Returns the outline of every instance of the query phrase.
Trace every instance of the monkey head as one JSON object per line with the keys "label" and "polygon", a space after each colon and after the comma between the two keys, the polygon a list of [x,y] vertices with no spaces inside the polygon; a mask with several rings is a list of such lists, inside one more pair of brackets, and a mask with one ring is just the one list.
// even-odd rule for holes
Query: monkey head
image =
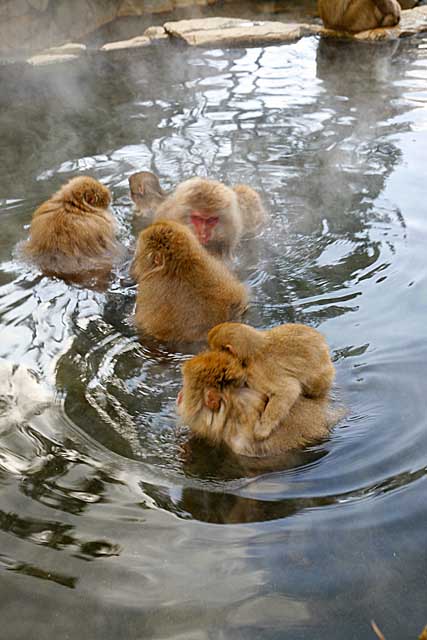
{"label": "monkey head", "polygon": [[143,171],[132,174],[128,179],[131,197],[137,207],[143,205],[145,197],[164,197],[164,193],[161,187],[157,176],[151,172],[147,171]]}
{"label": "monkey head", "polygon": [[194,357],[183,365],[183,386],[177,397],[177,410],[182,419],[190,428],[193,434],[204,438],[213,444],[225,443],[230,445],[231,439],[246,431],[252,436],[253,425],[265,407],[266,397],[250,389],[246,385],[247,379],[245,370],[234,356],[227,352],[209,351]]}
{"label": "monkey head", "polygon": [[197,177],[183,182],[177,188],[174,195],[174,204],[178,209],[177,219],[190,226],[201,244],[207,246],[213,243],[220,245],[232,235],[240,236],[242,230],[237,197],[233,190],[217,181],[204,179]]}
{"label": "monkey head", "polygon": [[252,357],[254,357],[262,346],[263,342],[262,332],[258,331],[250,326],[240,323],[225,322],[217,325],[210,330],[208,334],[208,344],[211,349],[230,353],[237,358],[242,366],[246,366]]}
{"label": "monkey head", "polygon": [[59,193],[64,202],[68,202],[78,207],[83,208],[86,212],[90,212],[94,209],[99,209],[103,210],[108,208],[111,202],[111,195],[109,189],[92,177],[86,176],[80,176],[72,179],[62,187]]}
{"label": "monkey head", "polygon": [[142,275],[162,270],[165,274],[178,275],[186,275],[193,273],[192,269],[194,262],[204,250],[199,244],[190,230],[180,223],[170,220],[160,220],[153,223],[140,233],[134,263],[132,270],[137,279]]}

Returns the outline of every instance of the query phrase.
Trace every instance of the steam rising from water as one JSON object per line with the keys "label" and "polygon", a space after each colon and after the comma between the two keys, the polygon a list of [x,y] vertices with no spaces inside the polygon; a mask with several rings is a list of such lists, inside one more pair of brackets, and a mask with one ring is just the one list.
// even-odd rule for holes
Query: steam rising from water
{"label": "steam rising from water", "polygon": [[[9,638],[31,635],[106,638],[246,637],[308,637],[361,637],[373,615],[387,636],[387,615],[401,636],[415,636],[425,621],[424,577],[418,553],[425,540],[425,421],[425,221],[419,202],[424,202],[427,51],[423,39],[371,48],[306,39],[289,46],[222,51],[160,49],[130,58],[95,60],[90,71],[81,62],[68,68],[25,71],[19,80],[9,69],[1,71],[0,129],[4,150],[0,174],[2,234],[0,238],[0,356],[6,360],[0,382],[12,399],[23,395],[11,386],[15,362],[54,400],[38,415],[25,413],[2,424],[0,438],[0,478],[3,489],[0,513],[1,560],[8,593],[29,612],[25,618],[8,602],[3,622]],[[111,187],[124,242],[132,249],[131,208],[126,179],[135,169],[154,169],[167,189],[191,175],[207,175],[234,183],[243,181],[260,190],[271,212],[271,225],[253,242],[244,242],[235,269],[252,287],[252,302],[247,321],[261,328],[292,320],[317,326],[330,342],[339,374],[337,393],[350,411],[328,441],[298,456],[289,469],[262,477],[246,478],[219,453],[200,451],[191,463],[183,461],[176,432],[174,401],[180,385],[180,365],[191,353],[173,352],[153,341],[138,342],[131,322],[135,293],[124,264],[106,294],[73,287],[30,271],[12,256],[15,244],[26,236],[32,210],[73,174],[89,173]],[[352,596],[351,616],[346,599],[329,597],[337,592]],[[58,614],[46,626],[44,613],[53,607]],[[411,588],[411,618],[407,616],[408,584]]]}

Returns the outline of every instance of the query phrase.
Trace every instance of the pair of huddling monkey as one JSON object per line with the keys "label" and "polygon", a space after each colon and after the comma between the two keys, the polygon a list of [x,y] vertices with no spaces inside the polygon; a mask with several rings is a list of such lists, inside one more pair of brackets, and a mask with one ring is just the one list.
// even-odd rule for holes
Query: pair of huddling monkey
{"label": "pair of huddling monkey", "polygon": [[[146,185],[157,178],[146,171],[130,178],[131,194],[137,206],[136,216],[148,214],[155,220],[139,236],[131,270],[138,284],[135,319],[138,329],[163,341],[190,342],[208,338],[210,350],[191,359],[183,366],[183,388],[178,397],[178,411],[193,433],[215,444],[224,443],[239,455],[262,456],[282,453],[304,445],[326,435],[331,423],[328,407],[328,393],[334,377],[334,370],[325,340],[315,329],[301,325],[285,325],[263,332],[229,320],[239,319],[248,304],[247,290],[229,270],[223,260],[231,256],[244,230],[254,230],[267,218],[258,194],[246,185],[229,188],[216,181],[194,178],[181,183],[172,194],[166,195],[157,184],[147,197]],[[111,198],[109,190],[93,178],[79,177],[71,180],[34,212],[30,237],[23,247],[24,254],[36,262],[45,274],[81,283],[88,277],[105,277],[123,253],[114,219],[109,209]]]}

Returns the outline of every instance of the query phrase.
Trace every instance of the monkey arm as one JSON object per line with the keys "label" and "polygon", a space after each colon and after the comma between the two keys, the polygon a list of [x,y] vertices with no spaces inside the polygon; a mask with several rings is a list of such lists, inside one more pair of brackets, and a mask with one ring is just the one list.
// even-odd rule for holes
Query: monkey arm
{"label": "monkey arm", "polygon": [[375,5],[384,16],[391,15],[398,21],[400,17],[400,7],[395,0],[372,0]]}
{"label": "monkey arm", "polygon": [[273,392],[269,395],[269,399],[264,411],[259,422],[257,422],[254,428],[254,435],[255,439],[260,440],[266,439],[271,435],[272,431],[282,423],[288,415],[292,407],[296,401],[302,394],[302,388],[300,383],[297,379],[290,377],[285,377],[281,384],[276,386]]}

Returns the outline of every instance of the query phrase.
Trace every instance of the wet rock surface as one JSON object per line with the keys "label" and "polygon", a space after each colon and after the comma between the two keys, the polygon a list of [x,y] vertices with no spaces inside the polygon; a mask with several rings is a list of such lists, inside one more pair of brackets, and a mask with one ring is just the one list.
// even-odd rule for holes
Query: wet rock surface
{"label": "wet rock surface", "polygon": [[[159,14],[173,10],[194,7],[200,12],[205,8],[215,4],[217,0],[122,0],[75,0],[72,4],[66,0],[51,2],[40,0],[8,0],[0,6],[0,54],[16,56],[21,52],[27,57],[31,51],[34,55],[27,59],[32,64],[40,65],[72,61],[86,51],[85,46],[77,42],[103,25],[109,24],[118,17]],[[292,14],[280,15],[277,20],[264,20],[229,17],[209,17],[166,21],[163,25],[141,28],[141,33],[133,33],[131,38],[122,37],[116,40],[96,45],[95,49],[105,52],[138,49],[173,38],[191,46],[254,46],[289,42],[313,34],[329,38],[347,38],[356,40],[375,41],[388,40],[423,32],[427,30],[427,5],[402,11],[401,23],[397,27],[365,31],[357,34],[344,33],[324,28],[312,13],[307,10],[307,22],[296,21]],[[263,9],[270,8],[272,17],[283,3],[263,3]],[[226,6],[236,16],[236,3],[229,2]],[[413,5],[413,0],[403,0],[402,6]]]}
{"label": "wet rock surface", "polygon": [[119,17],[159,14],[193,6],[201,8],[214,4],[217,0],[57,0],[3,0],[0,4],[0,51],[24,50],[29,51],[37,51],[72,40],[83,38],[89,34]]}
{"label": "wet rock surface", "polygon": [[246,44],[280,43],[294,40],[313,32],[313,27],[307,24],[275,22],[269,21],[257,21],[222,18],[209,18],[200,20],[186,20],[165,23],[164,27],[167,33],[182,40],[189,45],[198,46],[221,45],[231,44],[236,46]]}

